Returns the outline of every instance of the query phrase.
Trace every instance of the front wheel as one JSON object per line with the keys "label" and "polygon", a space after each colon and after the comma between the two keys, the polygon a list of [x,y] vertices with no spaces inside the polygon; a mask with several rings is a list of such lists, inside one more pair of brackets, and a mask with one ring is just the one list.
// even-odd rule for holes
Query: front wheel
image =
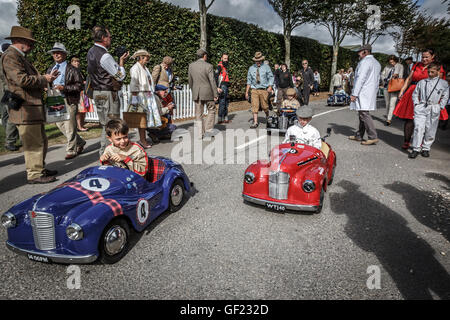
{"label": "front wheel", "polygon": [[184,186],[182,180],[178,179],[173,183],[169,195],[169,211],[173,213],[177,211],[181,208],[184,203],[186,196],[186,194]]}
{"label": "front wheel", "polygon": [[337,165],[333,165],[332,169],[332,173],[331,178],[328,183],[328,185],[331,185],[333,182],[335,174],[336,166]]}
{"label": "front wheel", "polygon": [[121,260],[126,254],[129,248],[130,228],[126,220],[118,218],[112,221],[107,225],[103,232],[101,237],[99,246],[100,256],[100,261],[105,264],[114,264]]}
{"label": "front wheel", "polygon": [[323,205],[325,193],[324,189],[322,188],[320,195],[320,202],[318,207],[315,213],[318,214],[320,214],[323,208]]}

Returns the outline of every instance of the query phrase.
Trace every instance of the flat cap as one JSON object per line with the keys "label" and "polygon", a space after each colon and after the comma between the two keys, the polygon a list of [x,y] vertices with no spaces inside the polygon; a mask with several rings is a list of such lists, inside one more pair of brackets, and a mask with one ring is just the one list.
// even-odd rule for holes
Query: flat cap
{"label": "flat cap", "polygon": [[365,44],[361,46],[358,50],[358,52],[365,50],[372,51],[372,46],[369,44]]}
{"label": "flat cap", "polygon": [[296,112],[297,116],[301,118],[312,118],[313,116],[313,111],[311,107],[307,106],[303,106],[299,108],[298,108]]}

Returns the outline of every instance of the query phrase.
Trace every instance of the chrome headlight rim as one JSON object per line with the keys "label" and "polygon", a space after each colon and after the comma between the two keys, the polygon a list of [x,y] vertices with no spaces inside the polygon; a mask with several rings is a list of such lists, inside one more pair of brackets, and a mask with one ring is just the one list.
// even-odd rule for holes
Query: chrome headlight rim
{"label": "chrome headlight rim", "polygon": [[78,224],[74,223],[73,223],[67,227],[66,230],[66,234],[69,239],[73,241],[78,241],[83,239],[84,235],[83,229]]}
{"label": "chrome headlight rim", "polygon": [[254,173],[250,172],[246,172],[244,177],[244,181],[248,184],[253,184],[255,181],[255,177]]}
{"label": "chrome headlight rim", "polygon": [[316,186],[314,182],[315,181],[310,180],[306,180],[303,184],[302,186],[304,191],[307,193],[311,193],[315,191],[316,190]]}
{"label": "chrome headlight rim", "polygon": [[5,212],[1,217],[1,223],[3,227],[7,229],[16,227],[17,223],[17,219],[16,219],[15,215],[9,212]]}

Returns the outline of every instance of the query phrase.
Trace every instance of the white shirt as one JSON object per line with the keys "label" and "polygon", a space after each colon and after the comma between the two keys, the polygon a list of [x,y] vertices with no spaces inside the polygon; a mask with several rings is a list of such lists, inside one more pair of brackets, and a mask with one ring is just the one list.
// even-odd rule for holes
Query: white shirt
{"label": "white shirt", "polygon": [[[124,80],[126,76],[126,72],[124,68],[120,66],[108,52],[106,52],[102,57],[100,60],[100,64],[103,69],[104,69],[112,76],[118,81],[122,81]],[[97,46],[103,48],[107,51],[108,51],[105,47],[97,43],[94,44]]]}
{"label": "white shirt", "polygon": [[381,66],[377,60],[372,55],[368,55],[361,60],[356,68],[354,84],[352,95],[353,96],[357,97],[356,101],[351,103],[350,108],[351,110],[364,111],[371,111],[376,110],[377,95],[379,88],[381,70]]}
{"label": "white shirt", "polygon": [[296,125],[289,127],[286,133],[284,143],[290,142],[290,136],[293,135],[296,137],[296,142],[299,143],[308,145],[316,148],[320,150],[322,146],[322,142],[319,131],[314,127],[309,124],[309,123],[304,127],[297,123]]}

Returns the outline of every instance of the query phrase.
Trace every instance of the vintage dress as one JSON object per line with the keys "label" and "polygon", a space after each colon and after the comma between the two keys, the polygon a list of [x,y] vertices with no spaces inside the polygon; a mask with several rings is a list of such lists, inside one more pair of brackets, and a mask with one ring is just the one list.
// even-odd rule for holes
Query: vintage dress
{"label": "vintage dress", "polygon": [[[428,69],[420,62],[415,64],[412,70],[413,74],[411,80],[412,82],[409,88],[404,92],[403,97],[399,101],[394,111],[394,115],[400,118],[405,119],[414,119],[414,105],[412,97],[417,84],[420,81],[428,78]],[[446,109],[441,111],[440,120],[448,120],[448,115]],[[441,68],[441,73],[445,73],[442,67]],[[444,78],[445,81],[445,75]]]}

